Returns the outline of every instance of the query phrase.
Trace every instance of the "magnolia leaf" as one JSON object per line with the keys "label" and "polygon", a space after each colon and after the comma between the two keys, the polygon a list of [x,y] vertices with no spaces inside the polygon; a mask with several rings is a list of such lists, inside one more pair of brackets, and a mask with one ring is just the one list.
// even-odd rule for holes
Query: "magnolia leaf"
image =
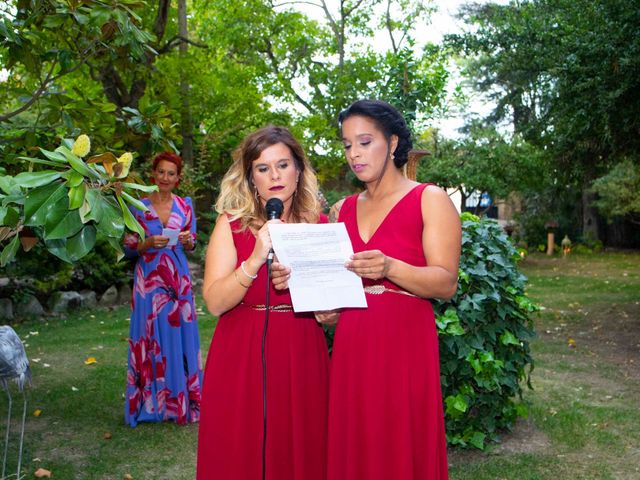
{"label": "magnolia leaf", "polygon": [[68,181],[66,183],[68,187],[75,187],[79,185],[85,181],[85,177],[74,170],[71,169],[64,173],[60,176]]}
{"label": "magnolia leaf", "polygon": [[47,221],[45,224],[45,234],[44,238],[47,240],[52,240],[68,238],[76,234],[84,227],[77,209],[71,210],[66,209],[65,213],[61,219],[52,221]]}
{"label": "magnolia leaf", "polygon": [[46,185],[32,190],[25,196],[24,209],[25,225],[30,226],[41,226],[51,217],[54,211],[59,211],[59,219],[68,208],[67,190],[64,184],[55,183],[50,185]]}
{"label": "magnolia leaf", "polygon": [[101,191],[96,188],[89,188],[85,196],[83,204],[79,209],[81,220],[85,223],[92,220],[98,223],[102,220],[102,207],[104,200]]}
{"label": "magnolia leaf", "polygon": [[100,233],[107,237],[112,238],[121,239],[124,233],[125,227],[120,209],[113,199],[105,199],[101,204],[102,218],[98,224],[97,222],[97,228],[99,229]]}
{"label": "magnolia leaf", "polygon": [[96,239],[96,226],[89,224],[84,226],[77,234],[69,238],[54,240],[45,240],[46,248],[52,253],[61,259],[69,263],[73,263],[83,257],[91,251],[95,245]]}
{"label": "magnolia leaf", "polygon": [[135,183],[125,182],[123,182],[122,185],[125,188],[129,188],[142,191],[148,193],[156,191],[158,191],[158,186],[156,185],[147,185]]}
{"label": "magnolia leaf", "polygon": [[47,170],[34,172],[24,172],[19,174],[14,177],[16,184],[25,188],[34,188],[49,184],[60,178],[62,172]]}
{"label": "magnolia leaf", "polygon": [[16,227],[20,219],[20,215],[19,211],[14,208],[8,206],[4,207],[5,206],[0,206],[0,225],[3,226]]}
{"label": "magnolia leaf", "polygon": [[75,187],[70,188],[68,193],[69,201],[69,209],[76,209],[83,205],[87,189],[85,184],[83,183]]}
{"label": "magnolia leaf", "polygon": [[18,250],[19,244],[20,246],[18,235],[15,235],[13,239],[7,244],[0,254],[0,267],[5,267],[9,262],[13,260]]}
{"label": "magnolia leaf", "polygon": [[115,252],[116,254],[116,261],[120,261],[125,255],[121,244],[119,239],[111,237],[107,237],[107,240],[110,245]]}
{"label": "magnolia leaf", "polygon": [[130,195],[126,192],[122,191],[121,194],[122,196],[126,201],[137,209],[143,211],[147,211],[148,209],[146,205],[142,202],[140,200],[136,199]]}
{"label": "magnolia leaf", "polygon": [[4,193],[8,195],[18,193],[19,187],[17,186],[13,177],[4,175],[0,175],[0,188]]}
{"label": "magnolia leaf", "polygon": [[140,238],[145,238],[144,230],[129,210],[124,201],[119,195],[117,199],[120,205],[125,223],[125,224],[130,230],[139,234]]}
{"label": "magnolia leaf", "polygon": [[58,162],[51,161],[37,158],[25,157],[18,157],[18,159],[26,161],[33,163],[41,164],[50,166],[59,167],[60,167],[60,163]]}
{"label": "magnolia leaf", "polygon": [[[66,156],[61,153],[57,151],[50,151],[40,148],[40,151],[48,158],[60,164],[60,163],[64,164],[68,163]],[[23,159],[31,161],[31,159],[27,158]]]}
{"label": "magnolia leaf", "polygon": [[117,159],[113,153],[109,152],[104,153],[99,155],[93,156],[87,159],[87,163],[102,163],[102,164],[106,171],[109,176],[112,176],[113,169],[112,168],[113,163],[117,162]]}
{"label": "magnolia leaf", "polygon": [[0,226],[0,242],[3,241],[10,236],[13,231],[14,231],[13,228],[5,226]]}
{"label": "magnolia leaf", "polygon": [[86,177],[91,177],[95,179],[99,179],[99,174],[88,167],[86,163],[75,155],[67,148],[63,146],[61,146],[56,149],[56,151],[62,153],[65,157],[74,170]]}
{"label": "magnolia leaf", "polygon": [[32,234],[25,235],[23,230],[19,235],[21,246],[22,244],[23,251],[27,252],[31,250],[38,242],[38,238]]}

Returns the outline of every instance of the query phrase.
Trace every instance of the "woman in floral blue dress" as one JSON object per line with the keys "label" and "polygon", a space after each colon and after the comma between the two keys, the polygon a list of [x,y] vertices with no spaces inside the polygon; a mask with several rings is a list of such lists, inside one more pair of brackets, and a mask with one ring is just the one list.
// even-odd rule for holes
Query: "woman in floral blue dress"
{"label": "woman in floral blue dress", "polygon": [[[150,209],[145,212],[131,207],[132,213],[144,229],[146,239],[142,240],[137,234],[126,234],[125,239],[125,254],[138,258],[135,268],[129,343],[128,368],[125,402],[125,422],[134,428],[139,422],[174,421],[180,425],[199,421],[201,399],[202,361],[191,279],[185,251],[194,249],[196,236],[196,222],[190,197],[181,198],[171,192],[179,183],[182,164],[181,157],[169,152],[164,152],[155,157],[153,163],[153,181],[159,189],[141,201]],[[177,234],[177,240],[171,242],[172,234]]]}

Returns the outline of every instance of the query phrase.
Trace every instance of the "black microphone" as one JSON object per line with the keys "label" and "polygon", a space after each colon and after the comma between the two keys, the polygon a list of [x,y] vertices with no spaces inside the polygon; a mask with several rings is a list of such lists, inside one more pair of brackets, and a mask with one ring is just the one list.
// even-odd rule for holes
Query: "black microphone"
{"label": "black microphone", "polygon": [[[267,220],[279,219],[282,215],[284,208],[283,202],[279,198],[273,197],[266,201],[266,207],[265,205]],[[267,269],[270,273],[270,268],[273,260],[274,254],[273,248],[271,248],[268,254],[267,259]]]}
{"label": "black microphone", "polygon": [[282,215],[284,207],[283,202],[279,198],[273,197],[268,200],[265,207],[266,211],[266,215],[268,220],[279,219]]}

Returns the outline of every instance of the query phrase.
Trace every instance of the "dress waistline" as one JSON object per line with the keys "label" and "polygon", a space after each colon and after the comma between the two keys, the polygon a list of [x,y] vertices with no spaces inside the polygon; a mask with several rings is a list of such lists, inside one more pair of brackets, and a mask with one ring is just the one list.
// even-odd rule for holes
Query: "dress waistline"
{"label": "dress waistline", "polygon": [[[278,304],[269,306],[269,311],[274,312],[292,312],[293,308],[290,304]],[[258,305],[242,303],[245,306],[254,310],[263,311],[267,310],[267,306],[263,304],[256,304]]]}
{"label": "dress waistline", "polygon": [[370,285],[364,287],[364,292],[375,295],[380,295],[386,292],[400,294],[418,298],[417,296],[409,292],[404,290],[394,289],[389,288],[383,285]]}

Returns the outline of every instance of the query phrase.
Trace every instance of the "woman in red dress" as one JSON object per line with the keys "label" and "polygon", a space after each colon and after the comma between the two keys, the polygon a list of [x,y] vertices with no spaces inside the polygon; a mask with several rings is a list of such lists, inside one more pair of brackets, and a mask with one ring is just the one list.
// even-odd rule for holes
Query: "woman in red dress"
{"label": "woman in red dress", "polygon": [[363,100],[354,103],[340,114],[339,119],[347,162],[354,173],[366,186],[363,192],[346,198],[333,207],[339,221],[345,222],[355,253],[346,267],[363,278],[368,306],[363,309],[345,309],[340,313],[334,340],[330,386],[328,445],[328,480],[442,480],[448,478],[445,430],[440,381],[437,331],[430,298],[451,298],[456,291],[461,239],[461,228],[458,213],[446,193],[437,186],[410,181],[402,172],[412,145],[405,119],[395,108],[383,101]]}
{"label": "woman in red dress", "polygon": [[[327,347],[322,328],[312,314],[295,314],[292,310],[289,292],[275,290],[267,281],[266,261],[271,245],[265,213],[266,200],[277,196],[285,205],[281,221],[314,223],[327,220],[320,216],[316,177],[300,145],[285,127],[268,126],[249,135],[235,153],[234,162],[223,179],[216,207],[219,215],[207,249],[203,294],[208,309],[219,318],[206,363],[202,400],[197,461],[197,480],[326,480],[326,442],[329,368]],[[266,385],[263,381],[262,346],[265,320],[266,288],[270,289],[269,322],[265,341]],[[266,444],[264,434],[263,395],[266,391]]]}

